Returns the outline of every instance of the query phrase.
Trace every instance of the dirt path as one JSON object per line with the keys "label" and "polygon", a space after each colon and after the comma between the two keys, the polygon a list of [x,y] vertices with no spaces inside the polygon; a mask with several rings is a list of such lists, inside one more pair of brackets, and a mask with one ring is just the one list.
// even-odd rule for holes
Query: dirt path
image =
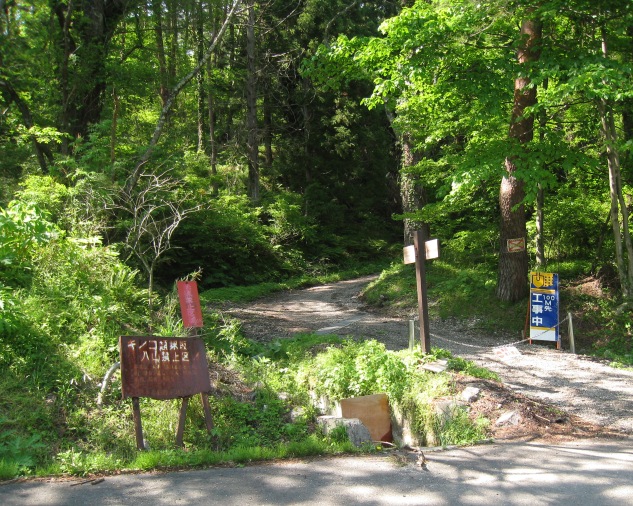
{"label": "dirt path", "polygon": [[[633,434],[633,372],[616,369],[587,357],[538,345],[517,344],[511,349],[498,347],[514,343],[520,338],[508,335],[486,336],[462,323],[438,320],[430,322],[432,346],[441,347],[498,373],[504,383],[515,391],[557,406],[569,413],[618,433]],[[259,341],[267,342],[302,332],[317,332],[375,339],[385,344],[388,349],[397,350],[408,346],[408,317],[394,318],[365,310],[359,297],[360,291],[374,278],[365,278],[276,294],[250,304],[225,308],[226,312],[242,321],[245,336]]]}

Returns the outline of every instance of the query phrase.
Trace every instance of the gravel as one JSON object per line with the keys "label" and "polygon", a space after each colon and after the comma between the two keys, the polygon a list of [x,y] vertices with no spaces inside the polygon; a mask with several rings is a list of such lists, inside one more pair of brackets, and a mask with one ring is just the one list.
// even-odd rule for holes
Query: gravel
{"label": "gravel", "polygon": [[[518,342],[520,337],[508,335],[484,335],[473,327],[476,322],[461,322],[446,320],[432,320],[430,324],[432,345],[450,350],[453,354],[472,361],[497,373],[505,385],[518,393],[556,406],[591,423],[597,424],[610,431],[629,435],[633,434],[633,372],[611,367],[607,362],[554,349],[551,343],[533,344]],[[377,340],[384,343],[388,349],[397,350],[408,346],[409,320],[407,316],[395,317],[371,311],[364,307],[359,296],[362,290],[374,277],[363,278],[305,289],[278,293],[246,305],[233,305],[223,308],[225,312],[241,320],[244,333],[247,337],[263,342],[268,342],[302,332],[317,332]]]}

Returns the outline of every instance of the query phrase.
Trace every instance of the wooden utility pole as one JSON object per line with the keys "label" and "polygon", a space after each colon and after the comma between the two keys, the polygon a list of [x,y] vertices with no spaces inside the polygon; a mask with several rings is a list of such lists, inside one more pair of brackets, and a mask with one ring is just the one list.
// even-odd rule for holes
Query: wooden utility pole
{"label": "wooden utility pole", "polygon": [[418,230],[414,232],[414,239],[415,257],[417,289],[420,329],[420,340],[423,353],[430,353],[431,348],[430,339],[427,293],[426,286],[426,274],[425,270],[426,250],[425,246],[426,240],[425,234],[423,230]]}

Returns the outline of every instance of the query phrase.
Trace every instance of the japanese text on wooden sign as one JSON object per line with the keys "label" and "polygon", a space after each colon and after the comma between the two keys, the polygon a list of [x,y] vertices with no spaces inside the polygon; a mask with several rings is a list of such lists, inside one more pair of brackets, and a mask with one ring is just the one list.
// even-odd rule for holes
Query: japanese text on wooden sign
{"label": "japanese text on wooden sign", "polygon": [[196,281],[177,281],[177,287],[184,328],[203,327],[202,315],[197,286]]}
{"label": "japanese text on wooden sign", "polygon": [[558,311],[559,303],[558,274],[552,273],[532,272],[530,275],[530,339],[550,341],[559,341],[559,316]]}
{"label": "japanese text on wooden sign", "polygon": [[210,381],[204,342],[200,338],[142,337],[121,336],[119,340],[123,398],[132,397],[150,397],[156,399],[170,399],[189,396],[210,390]]}

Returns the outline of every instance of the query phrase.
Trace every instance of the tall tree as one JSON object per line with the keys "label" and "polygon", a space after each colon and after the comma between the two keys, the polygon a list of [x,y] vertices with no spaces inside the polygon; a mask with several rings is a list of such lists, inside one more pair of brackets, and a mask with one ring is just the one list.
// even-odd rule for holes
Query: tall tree
{"label": "tall tree", "polygon": [[[601,128],[604,139],[609,175],[609,183],[611,207],[610,214],[614,238],[616,264],[623,296],[626,300],[633,298],[633,245],[629,225],[629,210],[624,196],[618,142],[618,135],[616,127],[612,101],[604,96],[598,99],[598,106],[601,122]],[[607,31],[603,26],[600,30],[601,48],[604,59],[608,58]]]}
{"label": "tall tree", "polygon": [[81,0],[75,4],[72,0],[68,2],[54,0],[52,4],[58,23],[61,35],[61,49],[60,82],[62,89],[62,128],[73,138],[87,138],[90,126],[100,121],[107,81],[106,70],[106,60],[111,40],[120,22],[135,4],[128,0]]}
{"label": "tall tree", "polygon": [[162,135],[168,116],[175,101],[187,84],[200,72],[212,55],[227,29],[232,22],[233,17],[241,3],[241,0],[232,0],[232,4],[220,29],[215,33],[213,38],[202,57],[193,69],[180,79],[170,92],[167,100],[162,109],[158,120],[155,126],[153,134],[145,151],[139,158],[132,172],[125,185],[125,191],[129,193],[134,187],[143,172],[143,168],[149,159]]}
{"label": "tall tree", "polygon": [[[517,166],[516,158],[524,155],[520,152],[518,155],[508,156],[505,161],[506,172],[501,183],[499,197],[501,223],[500,230],[500,250],[498,272],[497,296],[502,300],[512,302],[520,300],[528,294],[527,276],[528,272],[528,258],[526,246],[526,218],[524,204],[525,193],[524,182],[516,176]],[[536,88],[530,84],[530,65],[539,59],[542,36],[542,22],[537,18],[522,20],[520,32],[521,37],[517,53],[517,59],[522,68],[522,74],[515,79],[514,102],[509,133],[510,138],[517,141],[519,145],[526,145],[533,139],[534,123],[534,116],[528,113],[528,109],[536,104],[537,99]],[[510,246],[513,240],[523,241],[523,247]]]}
{"label": "tall tree", "polygon": [[255,0],[248,0],[247,9],[246,36],[246,55],[247,61],[246,76],[246,118],[247,138],[248,182],[247,187],[248,195],[253,203],[258,203],[260,199],[260,185],[259,162],[258,158],[259,154],[257,111],[258,84],[256,60],[257,62],[256,48],[256,4]]}

